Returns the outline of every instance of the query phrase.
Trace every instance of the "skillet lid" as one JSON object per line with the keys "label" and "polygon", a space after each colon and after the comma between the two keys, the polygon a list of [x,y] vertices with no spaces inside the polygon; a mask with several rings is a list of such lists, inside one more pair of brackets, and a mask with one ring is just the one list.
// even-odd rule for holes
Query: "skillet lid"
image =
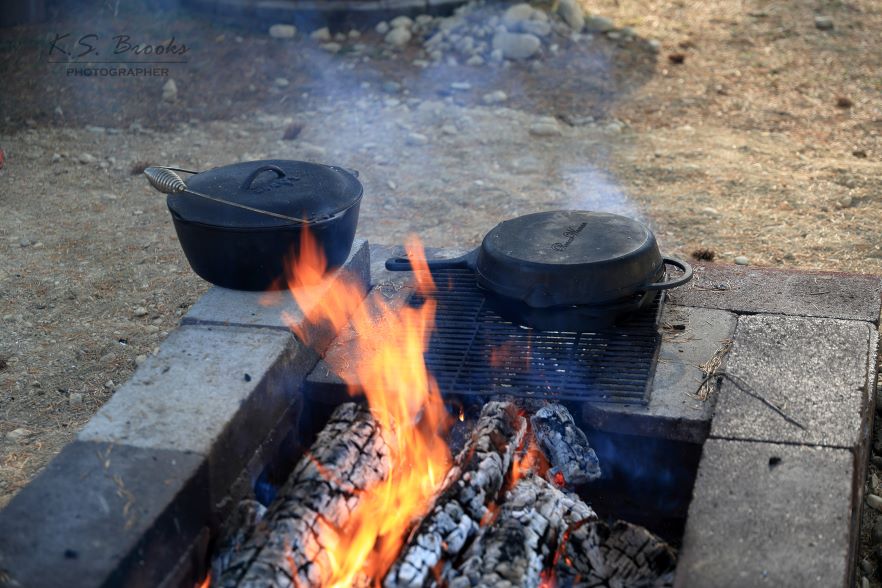
{"label": "skillet lid", "polygon": [[650,284],[657,278],[663,264],[654,234],[640,222],[615,214],[584,211],[558,210],[525,215],[500,223],[485,236],[476,260],[476,269],[480,285],[498,294],[522,301],[535,308],[565,305],[602,304],[634,294]]}
{"label": "skillet lid", "polygon": [[[292,160],[260,160],[227,165],[196,174],[186,180],[188,189],[253,207],[313,222],[329,219],[354,205],[361,199],[364,190],[355,173],[339,167]],[[265,228],[291,226],[292,222],[227,205],[182,192],[168,195],[167,204],[172,213],[186,221],[228,228]]]}

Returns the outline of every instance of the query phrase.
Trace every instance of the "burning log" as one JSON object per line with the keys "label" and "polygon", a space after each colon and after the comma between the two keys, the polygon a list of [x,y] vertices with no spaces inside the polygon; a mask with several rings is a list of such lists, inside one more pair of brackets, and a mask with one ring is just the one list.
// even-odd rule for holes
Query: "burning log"
{"label": "burning log", "polygon": [[319,434],[309,453],[301,459],[264,518],[238,553],[237,552],[215,585],[225,588],[268,587],[302,587],[321,586],[331,575],[331,565],[325,547],[321,544],[323,528],[328,524],[341,529],[359,502],[361,492],[387,478],[390,468],[389,449],[378,424],[368,409],[353,403],[346,403],[336,409],[325,427]]}
{"label": "burning log", "polygon": [[578,587],[611,586],[638,586],[646,588],[667,588],[673,585],[673,579],[676,562],[676,552],[669,545],[646,529],[623,521],[616,521],[611,527],[599,520],[586,519],[571,526],[563,540],[555,571],[560,585],[570,585]]}
{"label": "burning log", "polygon": [[522,443],[526,432],[526,420],[518,414],[517,408],[510,403],[490,402],[484,406],[470,440],[457,457],[444,483],[444,489],[437,498],[430,512],[414,530],[395,563],[386,576],[384,583],[388,588],[403,586],[423,586],[431,583],[437,570],[460,554],[470,540],[478,534],[482,520],[488,516],[490,505],[495,502],[502,488],[516,451]]}
{"label": "burning log", "polygon": [[444,582],[452,588],[467,588],[471,586],[496,586],[505,587],[540,586],[542,573],[552,559],[551,555],[570,522],[597,519],[593,510],[575,496],[564,492],[558,487],[535,475],[529,475],[518,482],[508,493],[495,519],[484,528],[469,548],[462,563],[446,571]]}
{"label": "burning log", "polygon": [[601,472],[599,461],[594,451],[590,446],[584,432],[576,425],[571,413],[561,404],[549,404],[539,409],[531,418],[532,431],[540,448],[548,459],[551,466],[546,475],[547,480],[561,484],[580,485],[600,478]]}

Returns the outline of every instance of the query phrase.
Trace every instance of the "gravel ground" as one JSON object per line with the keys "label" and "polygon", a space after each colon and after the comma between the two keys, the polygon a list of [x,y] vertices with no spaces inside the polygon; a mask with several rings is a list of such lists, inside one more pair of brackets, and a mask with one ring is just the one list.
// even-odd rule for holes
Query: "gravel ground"
{"label": "gravel ground", "polygon": [[[742,255],[749,264],[882,274],[882,102],[879,52],[871,49],[882,31],[882,6],[872,1],[795,3],[604,0],[591,3],[591,10],[613,19],[616,33],[574,37],[556,28],[531,60],[472,66],[434,62],[416,39],[395,51],[369,26],[334,54],[300,31],[293,40],[271,39],[263,29],[203,22],[194,15],[127,13],[115,19],[105,10],[82,22],[59,16],[52,24],[0,30],[0,113],[0,144],[7,158],[0,174],[0,499],[0,508],[68,441],[167,334],[207,286],[191,272],[179,248],[164,202],[132,168],[155,162],[201,170],[247,158],[293,158],[339,164],[360,170],[366,190],[358,232],[373,242],[396,243],[413,231],[431,246],[472,246],[502,218],[550,208],[572,207],[618,211],[642,218],[655,228],[666,253],[687,256],[700,249],[727,263]],[[177,90],[173,100],[162,99],[164,78],[98,79],[71,78],[41,58],[47,32],[85,28],[142,32],[146,37],[173,34],[192,45],[190,63],[171,69]],[[822,31],[814,24],[816,15],[830,16],[835,28]],[[474,18],[498,16],[502,9],[483,7]]]}

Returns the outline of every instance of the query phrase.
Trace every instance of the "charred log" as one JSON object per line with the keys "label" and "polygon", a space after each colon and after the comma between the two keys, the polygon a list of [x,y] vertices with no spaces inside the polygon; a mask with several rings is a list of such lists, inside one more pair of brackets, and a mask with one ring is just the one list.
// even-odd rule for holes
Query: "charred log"
{"label": "charred log", "polygon": [[259,502],[252,499],[243,499],[238,504],[226,524],[226,531],[220,540],[211,564],[211,578],[219,578],[232,563],[236,555],[242,548],[260,522],[264,519],[268,509]]}
{"label": "charred log", "polygon": [[593,510],[575,496],[564,492],[559,488],[538,476],[530,475],[520,481],[507,493],[496,518],[483,529],[469,548],[462,562],[446,572],[444,580],[452,588],[467,588],[472,586],[527,587],[540,586],[542,571],[548,568],[559,540],[563,535],[570,521],[581,520],[593,520],[596,516]]}
{"label": "charred log", "polygon": [[623,521],[616,521],[611,527],[602,521],[587,519],[571,526],[562,542],[555,572],[561,586],[572,586],[585,588],[615,586],[645,588],[667,588],[673,586],[673,577],[676,564],[676,552],[669,545],[646,529]]}
{"label": "charred log", "polygon": [[361,492],[386,478],[390,467],[388,446],[377,423],[368,409],[354,403],[346,403],[336,409],[325,427],[319,434],[309,453],[301,459],[264,518],[232,560],[215,585],[225,588],[319,586],[329,577],[331,570],[326,551],[321,543],[323,523],[340,528],[346,523],[359,502]]}
{"label": "charred log", "polygon": [[590,482],[602,476],[599,461],[594,451],[590,446],[585,434],[576,424],[571,414],[562,404],[549,404],[539,409],[531,418],[532,431],[540,448],[548,459],[551,466],[546,475],[547,479],[572,485],[578,485]]}
{"label": "charred log", "polygon": [[518,414],[517,408],[510,403],[490,402],[484,406],[480,417],[469,441],[457,457],[430,512],[414,530],[396,562],[385,577],[384,586],[391,587],[428,585],[434,580],[438,570],[462,552],[470,540],[478,534],[481,522],[488,514],[490,505],[497,500],[512,462],[513,455],[522,442],[526,431],[526,420]]}

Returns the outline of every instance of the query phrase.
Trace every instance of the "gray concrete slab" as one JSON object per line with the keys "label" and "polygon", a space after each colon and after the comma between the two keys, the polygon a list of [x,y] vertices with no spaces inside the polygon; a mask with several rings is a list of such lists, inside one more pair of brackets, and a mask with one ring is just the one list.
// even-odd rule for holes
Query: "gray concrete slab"
{"label": "gray concrete slab", "polygon": [[732,382],[724,381],[721,388],[711,429],[711,437],[806,444],[856,449],[866,442],[865,433],[872,410],[871,394],[875,373],[869,368],[870,358],[875,350],[877,333],[874,327],[866,322],[767,315],[740,316],[726,370],[804,425],[805,431],[790,423],[763,403],[739,390]]}
{"label": "gray concrete slab", "polygon": [[849,450],[709,439],[705,444],[691,503],[674,586],[685,588],[803,587],[807,586],[850,587],[851,557],[857,530],[850,525],[852,511],[857,506],[852,502],[853,460]]}
{"label": "gray concrete slab", "polygon": [[207,498],[207,473],[202,456],[178,451],[136,448],[124,445],[86,442],[75,442],[66,446],[33,481],[20,491],[0,513],[0,586],[54,588],[92,588],[98,586],[157,586],[209,521],[209,502]]}
{"label": "gray concrete slab", "polygon": [[648,405],[583,405],[583,419],[588,426],[606,431],[640,435],[697,443],[703,443],[709,432],[716,398],[713,394],[705,400],[699,400],[695,395],[704,376],[699,366],[709,361],[733,336],[736,324],[736,314],[720,310],[664,305],[662,315],[662,341]]}
{"label": "gray concrete slab", "polygon": [[[232,290],[215,286],[208,290],[191,308],[181,321],[185,325],[201,324],[206,325],[222,325],[260,327],[289,331],[289,327],[284,315],[303,325],[303,311],[287,291],[266,292],[252,292]],[[367,240],[359,239],[354,243],[349,257],[341,269],[354,278],[367,290],[370,282],[370,250]],[[330,341],[331,334],[305,325],[310,336],[311,345],[321,352]]]}
{"label": "gray concrete slab", "polygon": [[744,313],[765,313],[860,320],[878,323],[882,304],[882,277],[878,276],[812,271],[799,271],[716,264],[696,264],[694,279],[689,284],[671,291],[669,297],[672,303],[688,306],[714,308]]}
{"label": "gray concrete slab", "polygon": [[208,457],[212,495],[222,495],[252,456],[266,434],[276,426],[278,420],[293,403],[302,401],[300,389],[303,381],[318,359],[316,353],[300,344],[288,333],[274,330],[239,327],[182,326],[171,334],[154,357],[150,357],[90,421],[77,437],[82,441],[120,443],[142,448],[186,451]]}

